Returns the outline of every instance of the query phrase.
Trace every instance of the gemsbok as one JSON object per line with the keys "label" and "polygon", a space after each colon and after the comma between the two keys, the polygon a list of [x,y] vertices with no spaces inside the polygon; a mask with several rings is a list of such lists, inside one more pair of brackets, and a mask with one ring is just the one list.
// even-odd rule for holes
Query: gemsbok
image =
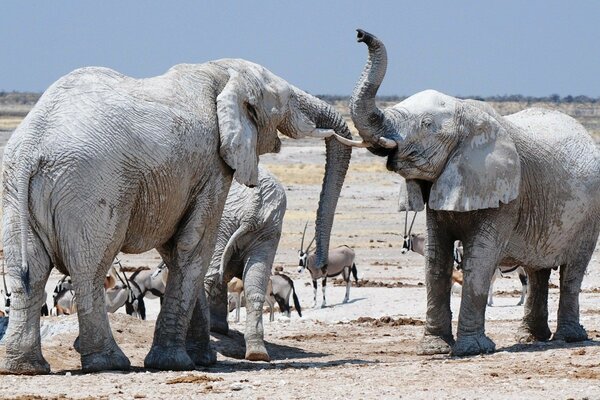
{"label": "gemsbok", "polygon": [[355,281],[358,281],[355,261],[355,252],[349,247],[345,245],[330,249],[326,267],[320,269],[315,267],[316,254],[312,252],[310,248],[315,239],[313,238],[304,251],[303,246],[307,225],[305,225],[299,252],[299,265],[298,272],[301,273],[306,269],[310,272],[313,284],[314,295],[312,308],[316,307],[317,301],[317,279],[322,278],[322,289],[323,299],[321,308],[326,307],[326,282],[328,277],[334,277],[341,274],[346,284],[346,292],[343,303],[349,302],[350,285],[351,286],[350,276],[351,272]]}

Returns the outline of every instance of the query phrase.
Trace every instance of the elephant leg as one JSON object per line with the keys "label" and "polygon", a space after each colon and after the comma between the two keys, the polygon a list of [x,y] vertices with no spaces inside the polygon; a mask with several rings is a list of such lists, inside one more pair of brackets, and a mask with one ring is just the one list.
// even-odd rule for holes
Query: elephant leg
{"label": "elephant leg", "polygon": [[350,270],[351,266],[344,268],[342,275],[346,283],[346,289],[345,296],[343,302],[343,303],[347,303],[349,300],[349,296],[351,283],[350,278]]}
{"label": "elephant leg", "polygon": [[[204,277],[208,268],[216,242],[219,224],[229,187],[223,179],[215,179],[215,188],[205,187],[196,200],[194,208],[189,211],[169,245],[158,249],[169,270],[163,304],[157,319],[152,346],[144,361],[145,367],[163,370],[193,370],[196,364],[204,365],[216,362],[216,353],[211,349],[210,344],[208,305],[204,294],[199,299],[199,294],[204,292]],[[197,317],[191,325],[192,313]]]}
{"label": "elephant leg", "polygon": [[103,286],[104,278],[114,258],[112,254],[97,264],[86,265],[83,258],[78,261],[78,273],[73,273],[72,279],[74,288],[79,326],[79,349],[83,372],[92,372],[106,370],[127,370],[130,366],[130,362],[115,341],[111,331],[106,310],[105,297]]}
{"label": "elephant leg", "polygon": [[449,353],[454,342],[451,323],[452,317],[450,306],[450,299],[452,282],[451,278],[452,274],[453,262],[454,238],[449,235],[447,230],[431,217],[428,211],[427,223],[428,227],[428,241],[425,254],[426,264],[427,311],[424,335],[420,342],[417,353],[422,355],[441,354]]}
{"label": "elephant leg", "polygon": [[264,341],[263,312],[265,297],[271,270],[272,260],[265,260],[265,257],[258,254],[251,254],[246,261],[246,265],[244,269],[244,286],[246,302],[246,327],[244,336],[246,345],[246,350],[245,359],[252,361],[271,361],[266,349]]}
{"label": "elephant leg", "polygon": [[560,267],[560,294],[557,321],[557,329],[552,338],[554,340],[563,340],[567,342],[576,342],[588,340],[588,336],[586,331],[579,321],[579,296],[582,280],[593,251],[593,246],[592,249],[582,256],[578,262],[569,263]]}
{"label": "elephant leg", "polygon": [[210,323],[210,331],[223,334],[228,334],[228,313],[229,309],[228,304],[228,296],[226,284],[220,278],[220,274],[218,273],[218,269],[214,269],[214,272],[206,276],[204,284],[206,295],[209,299]]}
{"label": "elephant leg", "polygon": [[11,293],[10,316],[7,329],[4,337],[5,357],[0,364],[0,373],[21,374],[44,374],[50,372],[50,366],[43,356],[41,350],[40,323],[40,311],[42,304],[46,301],[44,288],[51,270],[51,263],[39,238],[29,228],[28,265],[28,282],[24,282],[19,272],[21,263],[20,248],[20,235],[12,233],[8,236],[8,229],[15,233],[18,225],[18,215],[12,207],[4,207],[4,220],[9,222],[5,226],[4,251]]}
{"label": "elephant leg", "polygon": [[529,280],[529,294],[526,299],[524,309],[524,316],[518,331],[517,332],[517,340],[522,343],[537,341],[545,341],[549,339],[551,334],[548,324],[548,285],[551,269],[539,269],[527,268]]}
{"label": "elephant leg", "polygon": [[216,363],[216,352],[211,348],[210,341],[210,335],[208,331],[210,324],[210,310],[204,288],[201,288],[198,294],[186,340],[186,350],[189,355],[197,366],[208,366]]}
{"label": "elephant leg", "polygon": [[503,232],[497,231],[493,225],[488,223],[486,229],[477,230],[477,234],[464,244],[463,274],[464,278],[456,342],[453,347],[451,354],[455,356],[465,356],[495,352],[495,343],[485,335],[485,315],[487,299],[492,278],[496,271],[504,249],[502,245]]}

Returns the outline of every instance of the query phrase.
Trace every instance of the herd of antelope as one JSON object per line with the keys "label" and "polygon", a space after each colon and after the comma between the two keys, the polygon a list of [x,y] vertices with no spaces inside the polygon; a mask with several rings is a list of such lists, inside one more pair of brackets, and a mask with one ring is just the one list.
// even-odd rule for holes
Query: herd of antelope
{"label": "herd of antelope", "polygon": [[[106,311],[112,314],[124,306],[126,313],[141,319],[146,319],[145,299],[160,299],[161,305],[168,276],[168,269],[163,261],[153,269],[139,268],[128,276],[117,258],[106,276],[104,282]],[[327,268],[319,269],[314,267],[315,254],[312,246],[314,237],[304,249],[304,243],[307,225],[305,225],[298,254],[299,262],[298,273],[309,271],[314,291],[312,308],[317,307],[317,283],[320,278],[322,282],[322,308],[327,307],[326,292],[326,279],[341,275],[346,285],[346,291],[342,303],[347,303],[350,298],[351,276],[358,282],[354,250],[345,245],[330,249]],[[301,318],[302,313],[300,302],[296,293],[293,280],[288,276],[276,271],[269,280],[265,301],[270,310],[270,321],[274,321],[274,306],[276,302],[281,312],[287,317],[291,317],[290,296],[292,296],[295,309]],[[71,278],[65,275],[58,280],[52,295],[52,305],[50,312],[45,302],[41,310],[41,315],[69,315],[77,312],[76,296],[71,282]],[[488,296],[488,305],[493,306],[493,284],[496,279],[511,273],[517,274],[522,285],[521,297],[517,305],[523,305],[527,291],[527,276],[522,267],[515,265],[500,265],[493,277]],[[411,233],[416,214],[409,228],[406,220],[401,254],[411,251],[424,256],[426,239],[425,235]],[[242,279],[234,278],[228,284],[228,309],[235,312],[234,321],[238,322],[240,318],[240,309],[244,304]],[[462,245],[458,240],[455,244],[454,259],[453,284],[462,285]],[[0,310],[0,317],[8,316],[10,308],[10,294],[4,274],[4,265],[2,265],[3,287],[0,291],[3,297],[4,310]]]}

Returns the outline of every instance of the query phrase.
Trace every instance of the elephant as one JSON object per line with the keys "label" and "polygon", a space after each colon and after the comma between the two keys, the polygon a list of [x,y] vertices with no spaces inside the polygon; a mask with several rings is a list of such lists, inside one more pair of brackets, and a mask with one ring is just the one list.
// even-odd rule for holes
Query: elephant
{"label": "elephant", "polygon": [[[46,374],[50,369],[41,352],[39,317],[44,287],[53,266],[72,277],[78,308],[82,371],[129,369],[130,362],[115,342],[105,311],[102,282],[117,253],[141,253],[155,248],[170,270],[162,309],[157,319],[152,346],[144,361],[144,367],[163,370],[192,370],[197,365],[210,365],[216,361],[216,353],[211,349],[208,326],[204,317],[205,299],[198,294],[215,245],[220,218],[232,180],[250,187],[258,185],[258,164],[261,153],[278,152],[281,144],[277,131],[290,138],[323,137],[331,130],[347,138],[352,136],[341,115],[329,104],[303,91],[259,65],[242,59],[222,59],[199,64],[179,64],[159,76],[143,79],[131,78],[108,68],[90,67],[74,70],[51,85],[15,131],[6,145],[3,163],[3,244],[14,298],[6,337],[6,355],[0,366],[1,373]],[[351,149],[330,137],[326,141],[326,167],[316,220],[316,231],[319,263],[325,265],[335,209],[351,156]]]}
{"label": "elephant", "polygon": [[[383,111],[375,104],[375,96],[387,70],[387,54],[383,42],[371,34],[359,29],[357,39],[368,46],[368,61],[350,99],[350,115],[362,139],[353,144],[366,148],[374,154],[387,158],[387,169],[403,176],[401,210],[426,211],[427,242],[426,249],[426,278],[427,306],[425,330],[418,349],[419,354],[446,354],[465,356],[495,351],[495,344],[485,333],[485,314],[488,289],[497,265],[507,263],[524,266],[530,279],[530,294],[526,301],[523,318],[517,332],[517,340],[525,341],[556,339],[572,342],[587,340],[587,333],[579,323],[579,293],[583,277],[597,241],[600,228],[600,152],[587,132],[575,119],[557,111],[533,108],[502,117],[487,103],[470,100],[462,100],[431,90],[420,92]],[[464,246],[464,279],[456,339],[452,333],[450,303],[454,240],[461,240]],[[548,325],[548,283],[551,267],[560,266],[560,295],[557,328],[553,336]]]}
{"label": "elephant", "polygon": [[234,182],[231,187],[220,222],[216,246],[205,279],[205,286],[210,306],[210,326],[212,331],[228,334],[228,312],[227,289],[225,283],[236,277],[242,279],[246,306],[246,323],[244,336],[246,345],[245,359],[253,361],[271,361],[264,343],[263,316],[263,309],[272,266],[281,236],[283,220],[287,204],[285,190],[279,181],[265,169],[259,167],[259,184],[254,188],[249,188]]}

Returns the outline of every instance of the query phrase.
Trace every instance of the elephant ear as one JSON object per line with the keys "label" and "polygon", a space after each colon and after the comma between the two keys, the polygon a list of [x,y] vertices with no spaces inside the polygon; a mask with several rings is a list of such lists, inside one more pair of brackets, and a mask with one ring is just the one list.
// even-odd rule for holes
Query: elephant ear
{"label": "elephant ear", "polygon": [[480,107],[475,107],[467,103],[457,104],[457,129],[462,135],[462,139],[457,148],[451,155],[438,179],[432,185],[427,205],[434,210],[461,211],[470,211],[491,208],[499,208],[500,202],[508,203],[518,197],[521,174],[521,169],[519,157],[514,144],[507,131],[495,117],[486,112]]}
{"label": "elephant ear", "polygon": [[405,180],[403,179],[400,184],[400,191],[399,196],[398,211],[422,211],[424,208],[424,201],[421,187],[417,181],[411,179],[409,180]]}
{"label": "elephant ear", "polygon": [[246,107],[252,106],[253,99],[249,98],[244,80],[237,71],[229,69],[229,80],[216,99],[218,121],[220,136],[220,154],[223,159],[234,171],[234,179],[241,184],[251,187],[257,186],[258,181],[258,161],[257,144],[258,132],[256,126],[249,116]]}

